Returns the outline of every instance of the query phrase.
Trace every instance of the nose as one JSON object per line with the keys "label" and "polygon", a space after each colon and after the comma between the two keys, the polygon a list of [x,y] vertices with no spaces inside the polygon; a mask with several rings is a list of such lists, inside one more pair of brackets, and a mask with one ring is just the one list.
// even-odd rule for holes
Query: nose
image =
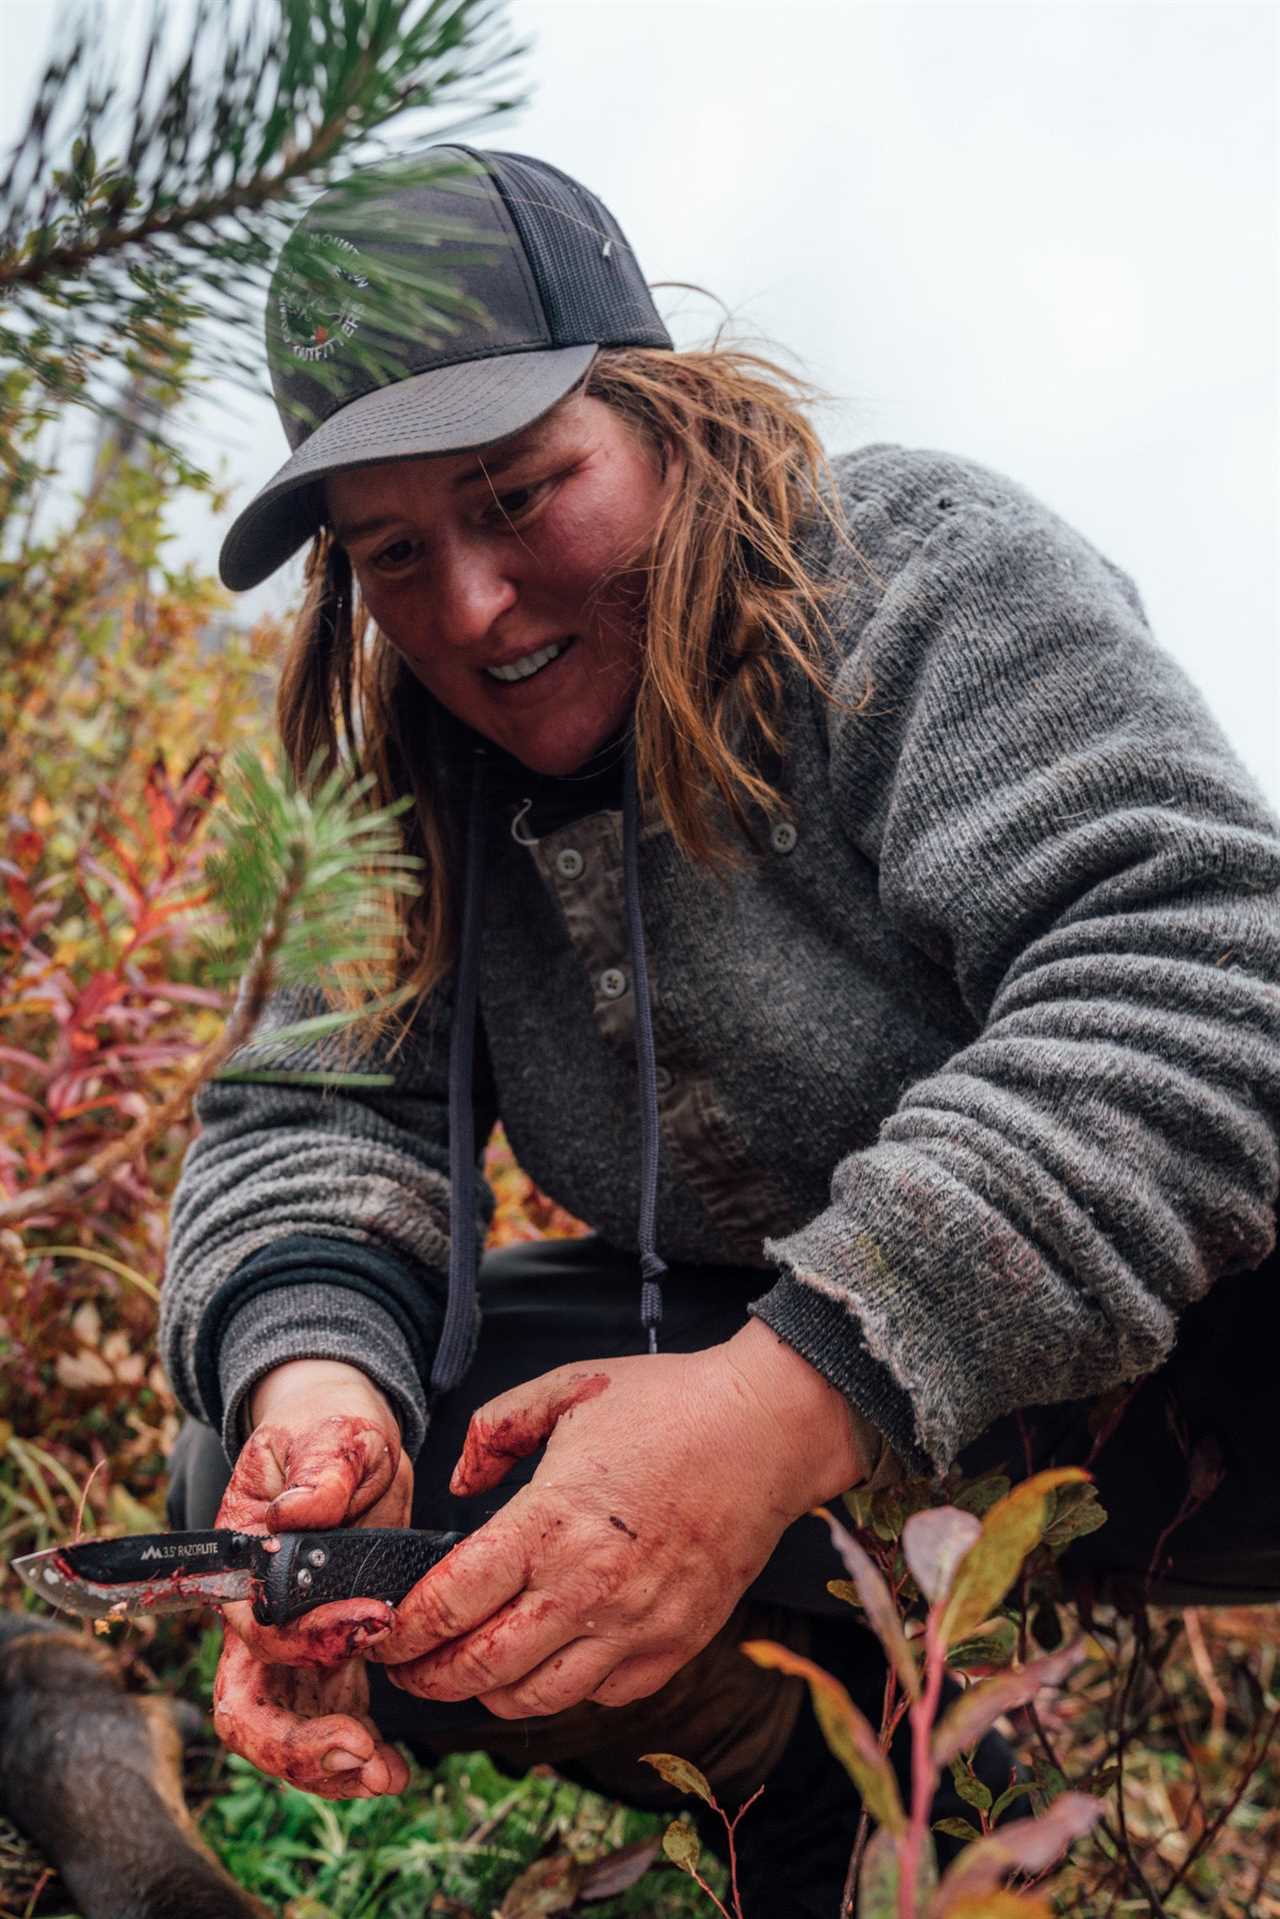
{"label": "nose", "polygon": [[439,542],[430,570],[428,620],[433,640],[461,653],[492,644],[494,626],[516,601],[517,590],[506,566],[490,544],[459,537]]}

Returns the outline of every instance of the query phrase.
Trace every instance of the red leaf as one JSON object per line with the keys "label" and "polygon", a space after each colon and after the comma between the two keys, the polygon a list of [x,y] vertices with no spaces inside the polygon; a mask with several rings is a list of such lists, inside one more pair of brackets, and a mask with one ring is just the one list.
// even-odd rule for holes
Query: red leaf
{"label": "red leaf", "polygon": [[0,1080],[0,1101],[5,1101],[43,1117],[47,1109],[35,1100]]}
{"label": "red leaf", "polygon": [[1221,1446],[1211,1434],[1197,1443],[1192,1454],[1189,1476],[1189,1495],[1198,1505],[1208,1499],[1217,1488],[1224,1475],[1225,1467]]}
{"label": "red leaf", "polygon": [[950,1865],[929,1909],[930,1919],[944,1919],[963,1901],[976,1899],[994,1890],[1001,1879],[1014,1871],[1037,1875],[1054,1866],[1071,1843],[1088,1832],[1105,1811],[1101,1801],[1076,1792],[1063,1793],[1042,1815],[1011,1822],[966,1848]]}
{"label": "red leaf", "polygon": [[655,1837],[619,1848],[591,1864],[587,1869],[579,1895],[580,1902],[586,1903],[621,1894],[641,1879],[655,1860],[661,1848],[661,1840]]}
{"label": "red leaf", "polygon": [[226,1007],[226,995],[213,988],[200,988],[167,981],[146,983],[135,989],[144,999],[180,1002],[222,1010]]}
{"label": "red leaf", "polygon": [[576,1902],[585,1869],[568,1852],[559,1852],[536,1861],[520,1875],[508,1890],[500,1910],[499,1919],[549,1919],[550,1915],[567,1912]]}
{"label": "red leaf", "polygon": [[999,1716],[1025,1704],[1044,1686],[1059,1686],[1085,1656],[1085,1641],[1079,1640],[1067,1647],[1021,1667],[1009,1669],[973,1685],[952,1702],[934,1733],[932,1744],[934,1762],[940,1769],[979,1741]]}
{"label": "red leaf", "polygon": [[[132,914],[136,896],[119,876],[114,873],[94,856],[82,851],[79,856],[79,865],[87,872],[107,886],[128,912]],[[101,931],[105,934],[107,930],[105,922],[87,890],[83,889],[87,900]]]}
{"label": "red leaf", "polygon": [[72,1016],[75,1023],[81,1025],[100,1018],[124,996],[125,986],[117,973],[103,969],[94,975],[80,993],[75,1003]]}
{"label": "red leaf", "polygon": [[201,749],[183,776],[178,796],[179,809],[173,830],[173,840],[179,844],[184,844],[191,840],[206,816],[219,789],[218,772],[221,756],[208,749]]}
{"label": "red leaf", "polygon": [[42,1080],[47,1078],[50,1069],[47,1063],[34,1054],[16,1047],[0,1044],[0,1061],[7,1061],[33,1072]]}
{"label": "red leaf", "polygon": [[60,909],[60,903],[56,901],[47,901],[41,904],[33,906],[26,918],[25,931],[28,938],[32,938],[58,917]]}
{"label": "red leaf", "polygon": [[114,834],[103,824],[99,822],[96,830],[99,837],[117,859],[136,897],[141,898],[145,896],[147,888],[134,859]]}
{"label": "red leaf", "polygon": [[165,846],[170,839],[176,815],[175,803],[162,752],[158,754],[148,770],[144,785],[144,798],[154,839],[159,846]]}
{"label": "red leaf", "polygon": [[947,1599],[957,1567],[981,1533],[981,1521],[972,1514],[949,1505],[913,1513],[904,1524],[901,1546],[909,1569],[927,1601],[934,1604]]}
{"label": "red leaf", "polygon": [[31,874],[43,854],[45,843],[43,836],[31,826],[11,831],[8,849],[25,874]]}
{"label": "red leaf", "polygon": [[824,1507],[816,1510],[829,1526],[833,1542],[851,1576],[859,1601],[908,1694],[913,1700],[918,1699],[920,1691],[918,1670],[895,1601],[885,1580],[854,1536]]}

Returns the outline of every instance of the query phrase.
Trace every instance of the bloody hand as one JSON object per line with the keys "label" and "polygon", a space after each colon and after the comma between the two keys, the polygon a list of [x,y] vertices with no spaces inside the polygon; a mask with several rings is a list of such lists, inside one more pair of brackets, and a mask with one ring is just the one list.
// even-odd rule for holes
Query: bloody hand
{"label": "bloody hand", "polygon": [[[225,1605],[226,1634],[214,1687],[214,1724],[223,1743],[265,1772],[329,1799],[401,1792],[409,1777],[402,1757],[381,1739],[368,1713],[368,1682],[362,1654],[393,1623],[395,1612],[381,1600],[355,1598],[317,1608],[285,1628],[261,1626],[246,1601]],[[240,1453],[215,1524],[258,1535],[279,1530],[320,1530],[342,1525],[399,1526],[409,1523],[413,1470],[401,1452],[397,1424],[381,1394],[355,1369],[328,1362],[294,1362],[271,1373],[254,1396],[261,1419]]]}
{"label": "bloody hand", "polygon": [[809,1364],[755,1320],[724,1345],[694,1354],[645,1356],[560,1368],[493,1400],[475,1413],[450,1489],[465,1496],[497,1485],[513,1462],[546,1443],[545,1455],[528,1486],[427,1576],[400,1602],[396,1626],[369,1651],[401,1689],[435,1701],[477,1697],[502,1719],[550,1714],[588,1699],[617,1707],[656,1691],[710,1640],[764,1564],[785,1527],[817,1501],[859,1481],[866,1468],[848,1405]]}

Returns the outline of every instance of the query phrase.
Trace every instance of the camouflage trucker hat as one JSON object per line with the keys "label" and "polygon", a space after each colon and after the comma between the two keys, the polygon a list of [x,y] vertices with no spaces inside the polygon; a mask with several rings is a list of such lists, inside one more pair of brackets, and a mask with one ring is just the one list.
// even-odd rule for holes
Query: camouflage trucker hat
{"label": "camouflage trucker hat", "polygon": [[673,348],[634,255],[612,214],[588,190],[550,164],[528,156],[449,144],[433,147],[408,169],[353,178],[317,198],[286,242],[272,279],[265,325],[272,389],[292,455],[234,521],[220,552],[220,574],[226,586],[239,591],[261,583],[324,524],[323,480],[331,473],[356,466],[485,447],[534,423],[581,380],[602,345]]}

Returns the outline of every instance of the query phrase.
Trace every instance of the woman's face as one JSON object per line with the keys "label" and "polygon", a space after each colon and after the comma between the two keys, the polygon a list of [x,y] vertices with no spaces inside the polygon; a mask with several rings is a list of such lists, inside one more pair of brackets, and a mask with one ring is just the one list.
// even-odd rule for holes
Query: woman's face
{"label": "woman's face", "polygon": [[[644,561],[675,464],[663,478],[658,457],[612,408],[593,398],[575,394],[530,428],[485,450],[355,468],[326,481],[327,510],[336,536],[349,555],[365,602],[379,629],[430,693],[458,718],[538,773],[572,773],[623,723],[637,689],[643,627]],[[567,643],[566,651],[529,677],[504,683],[487,671]]]}

